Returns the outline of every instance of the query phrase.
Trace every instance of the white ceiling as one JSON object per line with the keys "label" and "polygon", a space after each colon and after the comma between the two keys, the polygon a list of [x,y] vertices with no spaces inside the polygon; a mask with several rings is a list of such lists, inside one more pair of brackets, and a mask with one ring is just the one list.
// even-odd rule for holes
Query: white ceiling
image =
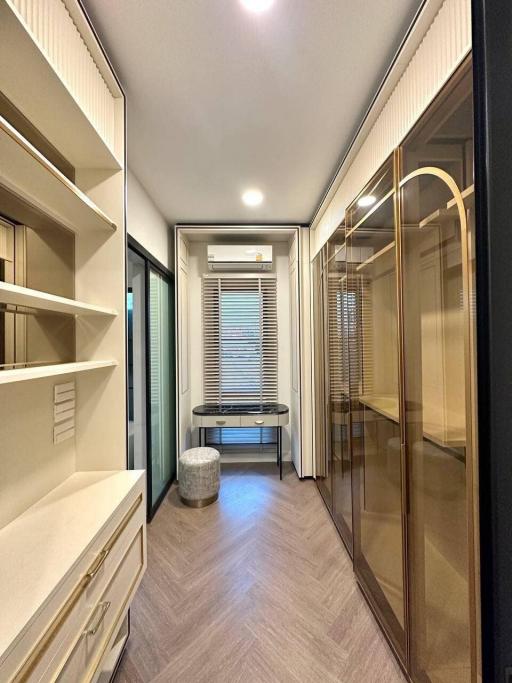
{"label": "white ceiling", "polygon": [[[271,10],[258,15],[247,12],[237,0],[83,0],[124,87],[128,103],[128,159],[131,168],[168,222],[273,222],[308,223],[406,31],[422,0],[275,0]],[[246,208],[239,199],[243,189],[258,187],[266,194],[264,204],[257,208]]]}

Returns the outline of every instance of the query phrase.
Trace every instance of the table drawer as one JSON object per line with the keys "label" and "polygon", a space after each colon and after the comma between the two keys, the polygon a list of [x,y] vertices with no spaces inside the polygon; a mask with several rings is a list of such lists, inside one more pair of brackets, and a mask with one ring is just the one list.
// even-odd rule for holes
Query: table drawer
{"label": "table drawer", "polygon": [[225,416],[202,416],[201,422],[201,426],[204,427],[214,428],[217,427],[241,427],[241,416],[237,415],[227,415]]}
{"label": "table drawer", "polygon": [[241,427],[275,427],[279,425],[279,415],[245,415],[241,417]]}
{"label": "table drawer", "polygon": [[93,680],[96,671],[112,637],[118,628],[125,614],[144,568],[144,551],[143,528],[137,534],[109,584],[90,614],[89,619],[75,647],[58,676],[55,680],[59,683],[76,683]]}

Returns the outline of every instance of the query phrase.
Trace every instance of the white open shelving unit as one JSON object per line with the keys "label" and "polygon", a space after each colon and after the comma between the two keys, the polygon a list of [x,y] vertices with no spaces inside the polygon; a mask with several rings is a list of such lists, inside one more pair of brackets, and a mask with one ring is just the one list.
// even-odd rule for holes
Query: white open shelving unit
{"label": "white open shelving unit", "polygon": [[0,385],[38,379],[56,377],[106,368],[116,367],[118,362],[113,360],[86,361],[65,363],[61,363],[50,365],[41,365],[34,367],[26,367],[18,369],[5,370],[0,373]]}
{"label": "white open shelving unit", "polygon": [[100,230],[115,231],[117,226],[89,197],[70,181],[9,123],[0,115],[0,184],[26,202],[67,228],[79,234],[92,230]]}
{"label": "white open shelving unit", "polygon": [[36,290],[0,281],[0,303],[8,305],[30,307],[38,310],[78,316],[88,316],[93,315],[114,317],[118,315],[117,310],[86,303]]}
{"label": "white open shelving unit", "polygon": [[25,115],[46,138],[76,168],[97,168],[119,170],[124,166],[124,143],[122,131],[124,115],[124,98],[105,58],[81,9],[66,2],[44,4],[39,0],[4,0],[0,5],[0,62],[2,66],[2,91]]}
{"label": "white open shelving unit", "polygon": [[[0,372],[0,553],[5,560],[0,567],[0,599],[9,616],[0,629],[0,680],[30,680],[42,663],[38,648],[52,659],[52,666],[69,667],[68,681],[89,678],[81,668],[76,672],[83,623],[69,621],[55,632],[49,627],[72,598],[85,570],[112,530],[117,550],[109,560],[97,577],[96,591],[109,590],[110,582],[126,581],[118,607],[105,618],[114,631],[104,633],[96,664],[107,657],[145,567],[144,473],[127,471],[125,345],[125,97],[78,0],[0,0],[0,93],[12,108],[0,114],[0,214],[12,224],[39,230],[46,250],[59,240],[63,229],[74,235],[74,286],[69,297],[45,291],[44,272],[38,274],[37,288],[0,281],[0,310],[43,325],[56,325],[50,343],[58,344],[61,325],[74,325],[75,362],[49,362],[6,365]],[[69,439],[53,443],[55,385],[73,382],[73,402],[76,422]],[[39,135],[74,169],[74,183],[36,147]],[[123,560],[119,539],[137,530],[141,551],[131,544]],[[38,134],[30,140],[16,128],[13,111]],[[139,505],[127,527],[119,527],[136,495]],[[89,620],[94,606],[86,602],[73,604]],[[69,650],[56,652],[68,641]]]}

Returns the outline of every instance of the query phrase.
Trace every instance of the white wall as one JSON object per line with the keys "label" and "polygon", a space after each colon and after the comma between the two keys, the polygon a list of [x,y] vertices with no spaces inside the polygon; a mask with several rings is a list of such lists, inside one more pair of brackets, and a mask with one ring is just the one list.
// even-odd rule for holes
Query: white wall
{"label": "white wall", "polygon": [[174,271],[174,240],[173,231],[167,224],[157,208],[133,173],[128,168],[127,177],[127,232],[170,271]]}
{"label": "white wall", "polygon": [[[192,407],[203,403],[202,342],[202,275],[207,272],[207,242],[190,242],[188,250],[188,270],[190,325],[190,336],[189,340],[190,360],[191,403]],[[289,291],[289,244],[285,242],[273,243],[274,254],[273,255],[275,272],[277,276],[278,343],[278,401],[290,406],[291,360],[291,329]],[[242,454],[224,454],[223,460],[239,461],[243,459],[247,461],[253,460],[262,461],[275,459],[271,453],[265,459],[259,453],[254,453],[244,450]],[[283,460],[291,460],[291,452],[289,426],[283,430]],[[196,429],[193,438],[193,446],[198,445],[198,434]]]}

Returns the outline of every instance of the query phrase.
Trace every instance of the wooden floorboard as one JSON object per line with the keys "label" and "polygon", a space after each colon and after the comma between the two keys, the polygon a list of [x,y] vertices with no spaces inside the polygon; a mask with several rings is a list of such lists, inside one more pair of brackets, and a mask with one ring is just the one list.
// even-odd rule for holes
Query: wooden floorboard
{"label": "wooden floorboard", "polygon": [[285,467],[284,480],[280,483],[275,465],[269,464],[223,465],[221,493],[217,503],[199,510],[183,507],[174,485],[148,529],[148,569],[131,610],[131,635],[115,683],[332,683],[397,683],[405,681],[356,584],[350,561],[313,481],[299,481],[291,465]]}

